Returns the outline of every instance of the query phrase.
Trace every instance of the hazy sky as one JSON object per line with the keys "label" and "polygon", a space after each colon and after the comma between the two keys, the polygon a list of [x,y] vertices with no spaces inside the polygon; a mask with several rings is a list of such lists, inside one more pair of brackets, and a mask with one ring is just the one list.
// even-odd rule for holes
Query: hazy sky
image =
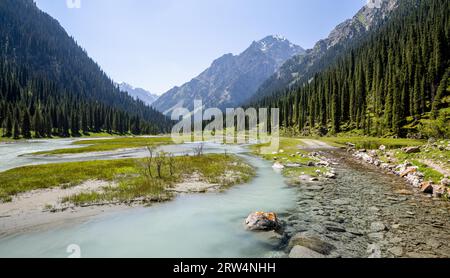
{"label": "hazy sky", "polygon": [[118,82],[124,81],[134,86],[141,87],[160,94],[177,85],[181,85],[196,76],[209,66],[213,60],[227,53],[239,54],[249,46],[251,42],[272,34],[282,35],[305,48],[311,48],[315,42],[327,36],[336,25],[346,19],[352,17],[368,0],[178,0],[81,0],[81,8],[68,8],[66,0],[36,0],[39,7],[57,19],[66,30],[113,79]]}

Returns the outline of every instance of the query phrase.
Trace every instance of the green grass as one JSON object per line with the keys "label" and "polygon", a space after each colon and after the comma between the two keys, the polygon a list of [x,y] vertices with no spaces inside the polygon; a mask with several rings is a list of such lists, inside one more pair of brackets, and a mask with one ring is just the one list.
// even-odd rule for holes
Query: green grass
{"label": "green grass", "polygon": [[50,188],[59,186],[68,187],[74,186],[91,179],[111,181],[119,175],[124,175],[137,174],[136,163],[135,161],[128,159],[126,160],[102,161],[76,162],[74,163],[63,163],[23,167],[14,169],[0,173],[0,199],[5,200],[14,195],[32,190]]}
{"label": "green grass", "polygon": [[436,184],[440,184],[440,182],[444,177],[445,176],[441,173],[431,168],[427,165],[416,160],[412,160],[411,163],[419,168],[418,170],[423,173],[425,177],[423,178],[427,181],[431,181]]}
{"label": "green grass", "polygon": [[280,140],[280,152],[273,154],[260,154],[260,148],[268,146],[268,144],[258,144],[251,146],[252,151],[256,154],[267,160],[272,161],[277,161],[285,165],[288,164],[299,164],[303,166],[295,168],[285,168],[282,173],[286,177],[293,178],[298,177],[301,175],[308,175],[312,177],[318,177],[317,170],[325,171],[326,169],[322,167],[312,167],[306,166],[310,162],[317,162],[317,160],[306,156],[309,152],[299,148],[303,145],[302,139],[283,137]]}
{"label": "green grass", "polygon": [[0,143],[4,142],[5,143],[9,143],[14,142],[14,140],[9,138],[1,137],[0,138]]}
{"label": "green grass", "polygon": [[135,148],[143,148],[149,146],[154,146],[168,144],[172,144],[172,139],[169,137],[148,137],[150,138],[142,137],[120,137],[111,139],[83,140],[74,142],[73,145],[77,145],[81,147],[75,148],[60,149],[56,150],[33,153],[35,155],[55,155],[72,154],[76,154],[92,152],[98,152],[111,151],[120,149]]}
{"label": "green grass", "polygon": [[[426,164],[425,161],[431,161],[436,164],[439,164],[442,168],[446,169],[450,169],[450,151],[446,150],[440,150],[438,147],[429,145],[423,145],[421,148],[421,152],[417,153],[408,154],[403,151],[399,149],[392,150],[385,153],[378,151],[377,152],[380,159],[385,162],[389,162],[399,164],[403,163],[407,161],[419,168],[419,171],[423,173],[425,177],[423,178],[427,181],[431,181],[436,184],[439,184],[442,179],[444,178],[444,174],[434,169]],[[446,147],[450,141],[446,140],[442,145]]]}
{"label": "green grass", "polygon": [[381,138],[371,137],[323,137],[318,139],[332,145],[338,147],[346,146],[347,143],[351,143],[356,145],[356,148],[360,149],[364,148],[365,149],[378,149],[382,145],[386,146],[387,149],[395,149],[404,147],[409,146],[418,146],[422,145],[426,142],[422,140],[408,139]]}
{"label": "green grass", "polygon": [[318,176],[317,170],[319,170],[324,173],[326,173],[327,169],[323,167],[312,167],[302,166],[304,167],[294,168],[287,168],[283,170],[283,175],[286,177],[293,178],[297,178],[301,175],[305,175],[313,177],[318,177],[319,175]]}
{"label": "green grass", "polygon": [[[150,178],[143,175],[142,167],[143,159],[132,159],[51,164],[45,165],[21,167],[0,173],[0,199],[4,202],[11,201],[12,197],[20,193],[40,189],[59,187],[67,188],[75,186],[89,180],[95,180],[114,181],[118,186],[104,188],[103,192],[93,192],[77,195],[66,199],[65,201],[77,204],[92,203],[107,201],[127,201],[142,197],[147,197],[165,200],[171,196],[166,189],[181,181],[187,176],[197,172],[205,182],[218,184],[224,188],[250,180],[256,172],[241,159],[232,155],[207,155],[198,157],[174,157],[175,171],[171,177],[167,164],[163,167],[162,178]],[[223,178],[230,171],[236,174],[236,178],[232,180]],[[154,165],[152,171],[156,177],[156,169]]]}

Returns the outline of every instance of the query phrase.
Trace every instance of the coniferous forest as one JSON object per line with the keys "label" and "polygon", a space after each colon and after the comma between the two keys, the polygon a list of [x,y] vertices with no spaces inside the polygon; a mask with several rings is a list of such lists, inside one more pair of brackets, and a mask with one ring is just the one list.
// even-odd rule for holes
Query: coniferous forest
{"label": "coniferous forest", "polygon": [[299,86],[263,99],[257,106],[280,108],[282,126],[294,133],[308,135],[312,134],[327,135],[343,132],[350,132],[374,136],[425,137],[450,137],[450,129],[450,2],[446,0],[400,0],[398,8],[386,23],[357,42],[325,69],[308,78]]}
{"label": "coniferous forest", "polygon": [[169,119],[140,101],[136,101],[126,93],[120,91],[96,63],[89,58],[86,52],[77,45],[73,38],[69,37],[57,21],[38,9],[32,0],[1,0],[0,5],[0,120],[2,136],[17,138],[36,138],[56,136],[68,137],[95,132],[104,132],[120,134],[151,134],[167,132],[171,125]]}

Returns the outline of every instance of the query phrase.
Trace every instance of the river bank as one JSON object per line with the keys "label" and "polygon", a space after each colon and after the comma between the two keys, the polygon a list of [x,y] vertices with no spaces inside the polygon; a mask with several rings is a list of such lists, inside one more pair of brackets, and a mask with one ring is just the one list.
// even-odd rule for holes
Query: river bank
{"label": "river bank", "polygon": [[235,185],[247,182],[255,175],[254,169],[239,156],[216,154],[174,157],[164,154],[155,154],[153,158],[141,159],[112,160],[49,164],[34,166],[27,166],[0,173],[0,197],[4,200],[0,204],[0,237],[45,225],[54,226],[61,222],[69,222],[74,219],[80,219],[126,208],[141,207],[172,200],[179,194],[189,194],[219,192],[223,191]]}
{"label": "river bank", "polygon": [[325,159],[332,169],[327,169],[337,174],[332,178],[327,178],[323,175],[316,180],[288,183],[296,189],[297,206],[280,218],[286,223],[281,242],[283,254],[292,258],[320,257],[345,257],[356,258],[365,257],[380,258],[384,257],[441,258],[450,258],[450,235],[447,231],[450,227],[450,204],[440,198],[433,198],[414,190],[402,177],[385,173],[375,166],[363,163],[344,150],[326,148],[322,145],[313,146],[310,141],[306,144],[308,151],[319,153]]}
{"label": "river bank", "polygon": [[[418,192],[398,176],[384,172],[375,166],[358,160],[345,150],[313,139],[282,138],[279,152],[262,155],[265,161],[243,153],[249,150],[228,146],[207,145],[205,152],[237,154],[256,168],[256,177],[243,186],[236,185],[223,193],[217,193],[217,181],[207,183],[196,175],[186,177],[168,189],[174,196],[171,201],[147,207],[142,202],[112,203],[104,200],[102,205],[56,207],[57,213],[52,213],[44,201],[34,208],[36,212],[22,218],[0,217],[0,223],[6,223],[13,228],[0,239],[0,256],[65,256],[59,252],[71,243],[80,244],[89,257],[121,256],[166,257],[290,257],[294,258],[315,257],[450,257],[449,216],[449,203]],[[280,233],[253,233],[245,229],[245,217],[256,211],[277,212],[284,228]],[[87,184],[71,187],[72,193],[86,197],[81,190],[95,191],[106,186],[102,180],[88,180]],[[57,188],[43,190],[30,196],[52,197],[60,200],[69,197]],[[192,145],[177,146],[161,146],[166,150],[181,154],[192,149]],[[25,195],[24,204],[17,203],[17,211],[38,201],[28,202]],[[124,164],[125,169],[129,169],[134,164]],[[67,159],[65,154],[57,159]],[[108,184],[114,189],[118,185]],[[202,192],[207,194],[185,194]]]}
{"label": "river bank", "polygon": [[[279,257],[279,243],[260,234],[255,234],[245,230],[244,221],[248,213],[255,210],[285,212],[295,206],[294,189],[286,185],[282,177],[274,172],[270,163],[252,155],[238,154],[256,169],[256,176],[245,184],[234,186],[222,192],[210,192],[199,194],[179,194],[169,202],[155,204],[149,207],[133,207],[111,212],[107,206],[104,213],[85,219],[66,222],[62,225],[43,227],[0,238],[0,257],[67,257],[66,248],[72,244],[80,245],[82,257],[107,257],[180,258],[210,257],[217,258],[242,258]],[[204,147],[210,151],[216,150],[217,145],[208,144]],[[233,152],[240,152],[240,149],[232,148]]]}

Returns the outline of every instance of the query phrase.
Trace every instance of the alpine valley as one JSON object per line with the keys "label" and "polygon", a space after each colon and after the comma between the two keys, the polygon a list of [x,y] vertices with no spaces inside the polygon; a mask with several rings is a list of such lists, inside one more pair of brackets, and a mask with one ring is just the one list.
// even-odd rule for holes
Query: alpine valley
{"label": "alpine valley", "polygon": [[[205,275],[215,273],[282,274],[286,265],[271,261],[283,258],[450,258],[450,0],[384,0],[352,1],[307,0],[297,1],[251,1],[243,0],[209,1],[186,0],[158,1],[110,1],[0,0],[0,258],[81,258],[267,258],[265,262],[195,263],[189,260],[163,266],[153,262],[149,271]],[[310,265],[315,274],[329,268],[335,276],[342,270],[354,272],[353,266],[321,267],[291,260],[299,273]],[[437,260],[427,266],[416,260],[411,265],[432,276],[433,269],[448,273],[448,262]],[[183,83],[158,97],[150,92],[171,88],[182,74]],[[204,108],[214,108],[202,114],[202,108],[191,113],[195,100],[201,100]],[[195,63],[212,64],[196,77]],[[171,120],[174,110],[183,111],[182,121]],[[292,42],[301,41],[312,49],[304,49]],[[279,32],[289,34],[290,40],[278,35],[265,35]],[[385,269],[386,262],[367,270]],[[221,111],[242,107],[224,116]],[[117,83],[110,75],[130,83]],[[211,62],[216,55],[233,51]]]}

